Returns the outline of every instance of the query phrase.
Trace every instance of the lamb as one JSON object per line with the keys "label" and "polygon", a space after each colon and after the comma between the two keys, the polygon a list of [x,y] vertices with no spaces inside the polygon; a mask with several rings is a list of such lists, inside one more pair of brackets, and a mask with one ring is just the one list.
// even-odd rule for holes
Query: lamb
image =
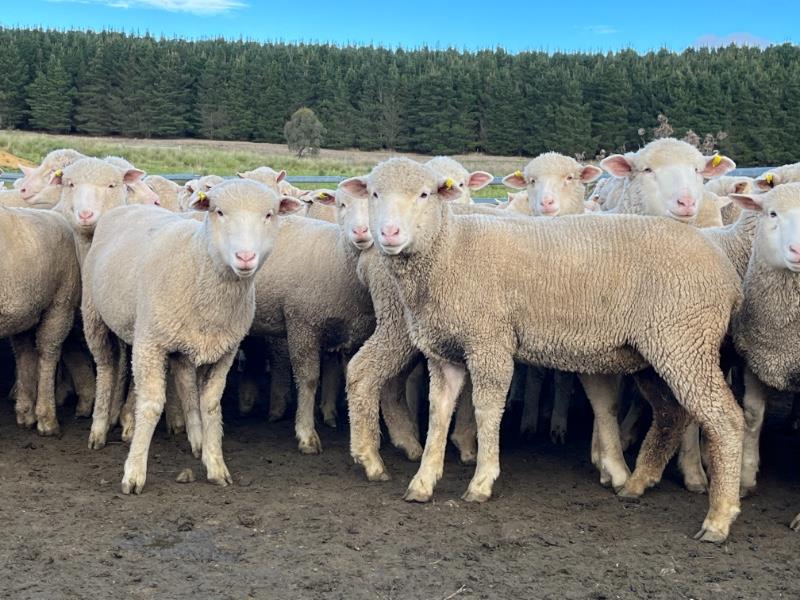
{"label": "lamb", "polygon": [[[758,215],[758,223],[749,264],[743,281],[744,299],[741,309],[733,316],[732,333],[737,352],[746,360],[744,404],[745,426],[741,486],[743,495],[755,489],[759,464],[759,437],[762,426],[766,401],[771,389],[800,393],[800,380],[796,377],[800,367],[800,350],[796,343],[787,343],[787,340],[796,340],[800,330],[800,306],[797,301],[800,283],[800,183],[780,184],[764,194],[733,194],[733,199],[745,209]],[[800,531],[800,518],[796,517],[791,524],[792,529]]]}
{"label": "lamb", "polygon": [[[137,390],[135,430],[122,481],[122,493],[140,493],[145,483],[150,440],[165,403],[165,372],[168,355],[179,385],[186,387],[185,410],[190,439],[201,431],[202,458],[209,481],[223,486],[232,482],[221,452],[222,428],[220,402],[227,374],[239,345],[251,325],[255,309],[255,276],[274,246],[280,217],[300,208],[298,200],[278,196],[267,187],[252,181],[229,181],[214,187],[203,200],[194,201],[188,208],[207,212],[203,223],[154,207],[126,206],[110,211],[99,223],[84,265],[82,308],[86,338],[97,365],[97,405],[108,404],[114,377],[114,337],[133,347],[133,371]],[[195,384],[199,384],[199,407]]]}
{"label": "lamb", "polygon": [[424,163],[434,171],[446,179],[451,179],[455,188],[462,193],[452,202],[458,204],[472,204],[471,192],[480,190],[492,182],[493,177],[490,173],[483,171],[478,171],[470,172],[457,161],[447,156],[437,156]]}
{"label": "lamb", "polygon": [[18,189],[6,190],[0,190],[0,205],[10,208],[25,208],[48,209],[52,208],[57,204],[60,199],[60,189],[58,186],[48,185],[35,195],[30,196],[26,199]]}
{"label": "lamb", "polygon": [[351,355],[374,329],[374,315],[367,290],[354,284],[360,249],[368,248],[372,243],[367,224],[366,202],[353,202],[342,192],[317,201],[336,203],[340,224],[336,225],[301,217],[288,218],[281,226],[273,254],[265,267],[256,277],[256,310],[251,335],[287,338],[289,353],[297,387],[298,403],[295,428],[300,451],[307,454],[316,454],[323,450],[314,423],[314,402],[320,374],[320,352],[325,351],[341,351]]}
{"label": "lamb", "polygon": [[727,175],[711,179],[704,184],[706,190],[720,196],[728,196],[731,194],[748,194],[753,192],[755,188],[755,181],[752,177]]}
{"label": "lamb", "polygon": [[40,435],[56,435],[60,432],[56,414],[55,375],[63,344],[72,326],[79,300],[80,277],[74,242],[70,227],[60,215],[50,211],[26,209],[12,209],[0,207],[0,239],[3,245],[0,268],[3,285],[0,289],[0,337],[10,336],[15,358],[17,378],[14,393],[17,424],[26,428],[36,423]]}
{"label": "lamb", "polygon": [[147,175],[143,180],[146,185],[158,196],[158,200],[155,204],[173,212],[179,212],[178,199],[178,194],[180,186],[160,175]]}
{"label": "lamb", "polygon": [[[595,217],[577,216],[551,220],[508,221],[477,216],[454,216],[443,203],[458,193],[445,180],[423,166],[406,159],[392,159],[376,166],[368,176],[347,179],[339,186],[353,197],[370,197],[370,227],[399,292],[413,343],[425,353],[431,373],[431,420],[422,463],[405,496],[408,501],[429,501],[443,468],[443,450],[455,400],[469,370],[478,429],[478,464],[464,500],[487,501],[499,472],[498,441],[499,427],[515,358],[527,363],[570,371],[636,372],[650,365],[672,390],[679,402],[662,401],[635,470],[628,483],[642,489],[658,481],[665,465],[655,448],[676,446],[688,413],[701,422],[708,436],[712,478],[710,509],[697,538],[708,541],[724,541],[739,510],[738,489],[742,417],[718,365],[719,348],[732,311],[741,299],[740,285],[728,260],[695,230],[667,220],[649,220],[634,216]],[[571,253],[546,253],[566,241],[579,244],[583,260],[576,265]],[[357,448],[362,432],[356,419],[351,421],[352,444]],[[499,260],[513,247],[517,259],[512,264]],[[686,305],[695,307],[697,319],[685,320]],[[596,301],[598,294],[609,300],[599,312]],[[671,325],[662,329],[651,328],[653,320]],[[535,268],[547,254],[547,268]],[[597,270],[607,276],[590,278]],[[685,261],[689,249],[695,261]],[[536,298],[546,289],[549,298]],[[594,281],[590,294],[585,282]],[[619,265],[627,265],[620,277]]]}
{"label": "lamb", "polygon": [[224,181],[222,177],[215,175],[207,175],[186,182],[178,192],[178,204],[180,211],[185,212],[190,210],[190,206],[194,205],[199,201],[204,202],[203,198],[198,196],[201,194],[207,194],[212,187]]}
{"label": "lamb", "polygon": [[[137,204],[160,205],[160,197],[141,177],[126,184],[127,192],[126,200],[128,204]],[[115,156],[109,156],[104,158],[105,162],[117,167],[124,173],[133,170],[138,170],[130,162],[123,158]]]}
{"label": "lamb", "polygon": [[530,205],[527,192],[523,190],[524,191],[512,192],[507,193],[507,200],[498,204],[497,208],[519,214],[528,216],[532,216]]}
{"label": "lamb", "polygon": [[779,185],[796,182],[800,182],[800,162],[792,164],[784,165],[767,171],[756,178],[755,185],[758,190],[768,190]]}
{"label": "lamb", "polygon": [[33,167],[19,166],[24,176],[19,181],[17,189],[24,200],[30,200],[51,184],[51,180],[56,171],[61,170],[80,159],[85,158],[84,155],[72,149],[56,149],[46,155],[39,166]]}

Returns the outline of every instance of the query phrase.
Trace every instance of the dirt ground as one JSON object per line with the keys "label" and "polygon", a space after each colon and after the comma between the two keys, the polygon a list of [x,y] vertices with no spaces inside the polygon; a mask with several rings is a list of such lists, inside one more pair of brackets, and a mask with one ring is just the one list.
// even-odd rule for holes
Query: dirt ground
{"label": "dirt ground", "polygon": [[[185,438],[169,438],[161,426],[152,443],[147,484],[141,497],[123,497],[118,488],[127,447],[117,442],[100,451],[87,450],[89,422],[68,417],[69,407],[62,409],[62,438],[46,439],[15,427],[10,402],[0,403],[0,562],[0,596],[10,598],[192,598],[393,599],[544,598],[548,599],[657,598],[796,598],[800,595],[798,546],[800,537],[786,526],[800,508],[800,482],[797,475],[798,440],[790,435],[772,434],[757,495],[746,501],[728,543],[718,547],[692,541],[707,508],[707,498],[683,491],[674,472],[639,502],[622,502],[601,486],[589,462],[587,425],[571,430],[567,446],[556,446],[545,440],[505,442],[496,496],[483,506],[460,501],[473,469],[459,464],[451,450],[433,503],[422,505],[404,503],[401,496],[416,467],[390,447],[382,451],[394,479],[386,483],[369,483],[349,459],[346,430],[320,429],[325,453],[306,457],[296,451],[290,421],[267,425],[262,416],[240,418],[226,408],[224,452],[236,485],[222,489],[206,483],[201,463],[192,457]],[[176,474],[191,466],[199,480],[189,484],[175,483]]]}

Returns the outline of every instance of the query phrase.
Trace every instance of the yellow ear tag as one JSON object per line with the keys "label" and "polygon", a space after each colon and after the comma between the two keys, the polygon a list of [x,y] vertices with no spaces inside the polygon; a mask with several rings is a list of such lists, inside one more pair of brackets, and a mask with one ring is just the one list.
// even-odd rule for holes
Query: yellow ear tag
{"label": "yellow ear tag", "polygon": [[719,166],[723,158],[719,155],[715,155],[712,160],[712,166],[715,167]]}
{"label": "yellow ear tag", "polygon": [[523,178],[523,173],[519,170],[518,170],[514,172],[514,176],[518,178]]}
{"label": "yellow ear tag", "polygon": [[57,177],[61,177],[63,176],[63,172],[61,169],[54,171],[54,176]]}
{"label": "yellow ear tag", "polygon": [[200,201],[203,201],[207,199],[207,194],[201,191],[199,191],[197,196]]}
{"label": "yellow ear tag", "polygon": [[765,181],[770,185],[772,185],[773,184],[774,176],[772,173],[767,173],[765,176]]}
{"label": "yellow ear tag", "polygon": [[444,183],[444,185],[448,190],[452,188],[454,185],[454,180],[450,178],[448,178]]}
{"label": "yellow ear tag", "polygon": [[321,192],[317,194],[317,199],[321,200],[326,198],[327,196],[328,195],[323,192]]}

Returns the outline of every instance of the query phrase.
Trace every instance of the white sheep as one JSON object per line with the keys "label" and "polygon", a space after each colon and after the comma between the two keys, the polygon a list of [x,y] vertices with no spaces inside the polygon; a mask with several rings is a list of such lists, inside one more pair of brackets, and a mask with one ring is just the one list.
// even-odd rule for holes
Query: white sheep
{"label": "white sheep", "polygon": [[178,199],[178,193],[181,186],[170,180],[160,175],[147,175],[143,180],[146,185],[158,196],[158,200],[157,205],[173,212],[179,212]]}
{"label": "white sheep", "polygon": [[54,174],[85,156],[73,149],[56,149],[47,154],[39,165],[35,167],[19,166],[23,174],[15,187],[20,193],[24,200],[30,200],[51,184]]}
{"label": "white sheep", "polygon": [[222,177],[215,175],[207,175],[186,182],[178,192],[178,204],[180,211],[185,212],[190,210],[190,206],[194,205],[199,201],[204,201],[203,195],[207,194],[212,187],[224,181]]}
{"label": "white sheep", "polygon": [[[146,174],[142,171],[143,175],[141,177],[126,183],[127,192],[126,199],[127,204],[137,204],[160,205],[160,197],[142,178]],[[120,169],[123,173],[138,170],[134,165],[124,158],[116,156],[107,156],[102,160]]]}
{"label": "white sheep", "polygon": [[[185,399],[186,425],[192,442],[202,426],[201,447],[209,481],[223,486],[232,482],[221,452],[222,428],[220,402],[227,374],[238,348],[252,322],[255,306],[255,276],[271,251],[278,231],[279,217],[298,209],[300,202],[288,197],[280,198],[267,187],[252,181],[231,181],[216,186],[188,208],[207,212],[203,223],[155,207],[123,206],[107,213],[99,223],[84,265],[82,308],[86,338],[97,365],[97,406],[108,405],[114,378],[114,336],[132,347],[134,381],[136,385],[136,426],[122,481],[122,493],[141,493],[146,478],[147,456],[151,437],[165,403],[166,369],[168,355],[178,385],[186,388],[178,395]],[[195,377],[199,388],[199,408],[196,399]],[[101,424],[93,423],[92,435]]]}
{"label": "white sheep", "polygon": [[755,183],[757,190],[762,191],[771,189],[774,187],[787,183],[800,182],[800,162],[772,168],[763,173],[756,178]]}
{"label": "white sheep", "polygon": [[[719,345],[727,329],[730,313],[741,297],[740,285],[728,260],[695,230],[669,221],[630,216],[513,220],[453,215],[443,202],[456,194],[446,181],[421,165],[405,159],[393,159],[376,166],[368,177],[349,178],[339,186],[352,196],[370,198],[370,227],[400,293],[413,343],[427,356],[431,375],[431,417],[422,465],[408,488],[406,500],[428,501],[442,472],[444,445],[454,404],[469,369],[478,429],[478,465],[464,500],[487,501],[499,472],[498,439],[500,421],[515,359],[567,371],[634,372],[650,364],[674,392],[679,404],[660,404],[634,473],[626,484],[628,494],[639,493],[660,479],[664,466],[653,443],[676,447],[686,412],[701,421],[710,441],[712,480],[710,510],[697,537],[711,542],[724,540],[739,509],[738,489],[742,417],[719,368]],[[579,245],[580,265],[573,260],[574,252],[547,252],[560,244]],[[688,246],[703,263],[702,270],[683,259]],[[697,308],[694,319],[684,320],[686,301]],[[351,410],[352,438],[361,435]],[[667,329],[652,328],[652,321],[671,323]],[[598,295],[608,299],[600,309],[595,301]],[[501,260],[513,249],[515,261]]]}
{"label": "white sheep", "polygon": [[429,160],[424,164],[447,180],[451,180],[454,188],[461,193],[451,201],[457,204],[468,204],[472,203],[472,192],[477,191],[492,183],[493,177],[490,173],[483,171],[478,171],[470,172],[462,165],[457,161],[450,157],[444,156],[438,156]]}

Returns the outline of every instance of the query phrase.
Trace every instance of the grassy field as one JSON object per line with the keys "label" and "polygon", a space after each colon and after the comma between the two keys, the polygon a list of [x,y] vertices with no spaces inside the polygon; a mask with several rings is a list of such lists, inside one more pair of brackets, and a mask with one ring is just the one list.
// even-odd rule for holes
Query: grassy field
{"label": "grassy field", "polygon": [[[283,145],[247,142],[185,139],[164,140],[56,135],[4,130],[0,132],[0,169],[17,170],[17,158],[36,164],[50,151],[57,148],[70,147],[88,155],[101,157],[109,155],[123,156],[138,167],[152,174],[180,173],[215,174],[227,176],[265,164],[276,169],[285,169],[289,175],[324,175],[347,176],[365,174],[378,162],[391,156],[401,155],[420,160],[427,160],[426,156],[414,154],[400,154],[383,151],[367,152],[356,150],[321,150],[319,156],[299,159]],[[500,157],[477,154],[455,156],[470,170],[486,170],[500,177],[524,166],[526,159],[519,157]],[[484,197],[504,197],[507,189],[502,186],[488,186],[477,195]]]}

